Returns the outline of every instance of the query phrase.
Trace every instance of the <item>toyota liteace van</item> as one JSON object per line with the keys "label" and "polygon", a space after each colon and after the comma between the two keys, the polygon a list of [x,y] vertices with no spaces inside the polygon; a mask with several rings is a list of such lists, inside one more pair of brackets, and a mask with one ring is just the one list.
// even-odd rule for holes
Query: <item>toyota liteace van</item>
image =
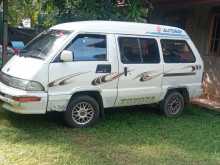
{"label": "toyota liteace van", "polygon": [[14,56],[2,69],[0,75],[0,98],[3,102],[3,108],[16,113],[25,114],[43,114],[53,111],[63,112],[66,123],[71,127],[86,127],[94,124],[104,112],[104,108],[151,104],[158,104],[166,116],[171,117],[177,117],[182,113],[186,104],[194,97],[201,96],[202,90],[203,62],[195,46],[185,31],[179,28],[160,25],[137,23],[106,21],[86,21],[84,22],[78,22],[59,24],[40,34],[29,43],[25,47],[18,56]]}

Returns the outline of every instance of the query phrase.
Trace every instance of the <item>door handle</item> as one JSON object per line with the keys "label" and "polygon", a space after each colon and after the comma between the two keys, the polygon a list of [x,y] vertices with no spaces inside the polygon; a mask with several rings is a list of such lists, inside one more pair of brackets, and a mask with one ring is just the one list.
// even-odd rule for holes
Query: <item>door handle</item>
{"label": "door handle", "polygon": [[111,65],[109,64],[98,64],[96,69],[96,73],[111,73]]}
{"label": "door handle", "polygon": [[124,67],[124,75],[127,76],[128,72],[128,68],[126,67]]}

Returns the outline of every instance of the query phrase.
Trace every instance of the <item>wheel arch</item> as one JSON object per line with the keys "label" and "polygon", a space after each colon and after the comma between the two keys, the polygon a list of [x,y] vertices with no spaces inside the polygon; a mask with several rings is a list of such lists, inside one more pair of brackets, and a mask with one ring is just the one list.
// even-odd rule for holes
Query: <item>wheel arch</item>
{"label": "wheel arch", "polygon": [[75,97],[79,96],[80,95],[85,95],[89,96],[93,98],[98,102],[100,110],[100,114],[103,119],[104,117],[104,108],[102,96],[100,92],[101,91],[94,90],[90,90],[92,91],[78,91],[73,94],[70,99],[71,100]]}
{"label": "wheel arch", "polygon": [[166,98],[167,95],[171,92],[177,91],[178,92],[184,97],[184,101],[185,105],[189,105],[190,101],[189,91],[187,87],[178,87],[174,88],[169,88],[166,93],[164,98]]}

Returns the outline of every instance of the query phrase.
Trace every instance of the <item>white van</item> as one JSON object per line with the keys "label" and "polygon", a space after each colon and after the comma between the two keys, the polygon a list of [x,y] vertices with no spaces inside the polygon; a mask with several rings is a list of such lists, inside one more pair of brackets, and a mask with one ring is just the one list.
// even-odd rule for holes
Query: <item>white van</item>
{"label": "white van", "polygon": [[0,98],[3,102],[3,108],[17,113],[26,114],[44,114],[51,111],[55,111],[64,112],[64,117],[67,124],[71,127],[86,127],[95,123],[99,117],[103,114],[105,108],[137,105],[158,103],[166,116],[171,117],[179,116],[191,98],[202,95],[202,87],[203,63],[198,51],[189,37],[184,30],[174,27],[159,25],[136,23],[105,21],[86,21],[84,22],[79,22],[59,24],[40,34],[34,39],[21,51],[20,56],[14,56],[3,68],[0,74]]}

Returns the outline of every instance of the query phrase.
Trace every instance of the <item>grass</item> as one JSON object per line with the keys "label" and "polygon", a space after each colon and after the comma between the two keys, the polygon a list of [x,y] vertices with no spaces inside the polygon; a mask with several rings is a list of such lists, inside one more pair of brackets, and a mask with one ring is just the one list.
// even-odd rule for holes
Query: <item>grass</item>
{"label": "grass", "polygon": [[165,164],[172,165],[191,164],[212,165],[220,164],[220,113],[213,112],[192,107],[188,108],[180,118],[174,119],[166,118],[159,114],[155,110],[148,107],[137,107],[133,108],[113,109],[106,111],[106,119],[101,121],[94,128],[80,129],[71,129],[64,126],[61,118],[61,114],[52,114],[44,116],[30,116],[18,115],[2,110],[0,112],[0,164],[7,165],[52,165],[60,164],[71,165],[84,165],[88,164],[103,165],[130,165],[142,164],[146,165],[157,164]]}

